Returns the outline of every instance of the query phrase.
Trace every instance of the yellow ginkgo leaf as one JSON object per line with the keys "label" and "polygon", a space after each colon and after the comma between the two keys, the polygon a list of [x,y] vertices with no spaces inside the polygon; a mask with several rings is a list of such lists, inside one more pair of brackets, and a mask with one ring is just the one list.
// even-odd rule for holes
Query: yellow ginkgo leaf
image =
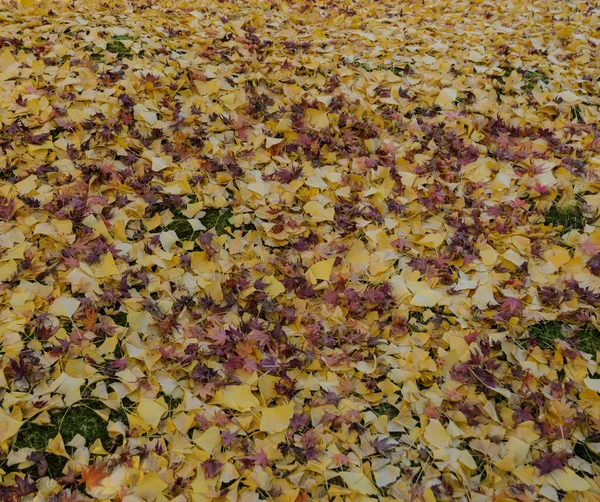
{"label": "yellow ginkgo leaf", "polygon": [[435,419],[431,419],[429,423],[425,429],[424,433],[424,437],[429,444],[437,448],[443,448],[448,446],[450,442],[451,438],[444,427],[439,420]]}
{"label": "yellow ginkgo leaf", "polygon": [[67,452],[65,448],[64,442],[61,434],[59,432],[54,438],[50,440],[46,448],[46,451],[55,455],[70,458],[70,456]]}
{"label": "yellow ginkgo leaf", "polygon": [[456,90],[451,88],[446,88],[441,90],[436,100],[436,104],[443,108],[444,108],[453,103],[457,99],[458,95]]}
{"label": "yellow ginkgo leaf", "polygon": [[275,277],[265,278],[265,282],[269,285],[264,289],[271,297],[275,297],[286,292],[285,286],[278,280]]}
{"label": "yellow ginkgo leaf", "polygon": [[586,492],[591,488],[591,484],[568,467],[564,467],[563,469],[553,471],[545,476],[550,485],[554,486],[557,489],[569,492],[575,491]]}
{"label": "yellow ginkgo leaf", "polygon": [[136,409],[139,416],[145,423],[154,428],[155,428],[159,425],[161,418],[168,409],[162,400],[154,400],[145,398],[141,398]]}
{"label": "yellow ginkgo leaf", "polygon": [[221,433],[218,427],[214,426],[209,428],[205,431],[196,439],[194,441],[196,444],[208,453],[212,453],[215,449],[221,442]]}
{"label": "yellow ginkgo leaf", "polygon": [[12,417],[8,415],[2,410],[0,410],[0,444],[14,436],[19,430],[22,424],[21,420],[17,420]]}
{"label": "yellow ginkgo leaf", "polygon": [[170,485],[162,480],[158,473],[154,472],[150,472],[143,477],[136,485],[136,493],[145,499],[150,502],[152,501]]}
{"label": "yellow ginkgo leaf", "polygon": [[330,221],[334,219],[335,213],[334,208],[329,208],[325,209],[323,205],[316,201],[311,201],[304,204],[304,209],[312,218],[314,222],[319,222]]}
{"label": "yellow ginkgo leaf", "polygon": [[429,234],[424,237],[417,242],[424,246],[432,248],[438,248],[444,241],[444,236],[439,233],[432,233],[434,234]]}
{"label": "yellow ginkgo leaf", "polygon": [[378,492],[376,488],[370,480],[361,472],[341,472],[340,475],[350,490],[354,491],[363,495],[376,495]]}
{"label": "yellow ginkgo leaf", "polygon": [[259,401],[253,394],[250,385],[229,385],[216,392],[213,401],[216,404],[221,404],[229,408],[239,411],[246,411],[259,406]]}
{"label": "yellow ginkgo leaf", "polygon": [[75,312],[80,305],[80,301],[75,298],[69,297],[60,297],[56,299],[48,309],[48,313],[57,316],[72,317]]}
{"label": "yellow ginkgo leaf", "polygon": [[410,302],[411,305],[415,306],[428,307],[432,307],[437,305],[443,297],[441,293],[434,290],[428,289],[424,289],[416,292]]}
{"label": "yellow ginkgo leaf", "polygon": [[[12,65],[18,63],[12,54],[12,52],[7,48],[0,53],[0,67],[6,69]],[[31,2],[31,7],[33,4],[33,0],[22,0],[26,2]]]}
{"label": "yellow ginkgo leaf", "polygon": [[180,239],[175,231],[170,230],[170,231],[161,232],[160,237],[160,241],[162,246],[165,251],[169,252],[174,244]]}
{"label": "yellow ginkgo leaf", "polygon": [[328,128],[330,124],[327,112],[311,108],[307,110],[306,114],[309,122],[311,126],[317,129],[321,129]]}
{"label": "yellow ginkgo leaf", "polygon": [[262,408],[262,412],[260,426],[260,430],[265,432],[272,433],[285,431],[288,427],[291,419],[294,413],[294,404],[291,402],[284,405],[267,408]]}
{"label": "yellow ginkgo leaf", "polygon": [[332,257],[331,259],[325,260],[320,261],[312,265],[307,272],[306,275],[307,278],[311,284],[316,284],[320,280],[329,280],[331,273],[333,267],[336,259]]}
{"label": "yellow ginkgo leaf", "polygon": [[112,255],[110,252],[104,254],[104,256],[98,265],[95,267],[94,274],[96,278],[101,278],[119,275],[119,271]]}

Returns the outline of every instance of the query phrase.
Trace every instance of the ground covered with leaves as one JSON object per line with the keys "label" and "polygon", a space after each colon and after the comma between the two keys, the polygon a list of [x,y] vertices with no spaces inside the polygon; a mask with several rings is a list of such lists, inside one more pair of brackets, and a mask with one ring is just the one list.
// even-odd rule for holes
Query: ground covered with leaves
{"label": "ground covered with leaves", "polygon": [[600,295],[600,31],[597,4],[581,1],[315,2],[79,2],[38,6],[26,0],[0,5],[0,496],[4,501],[261,501],[600,501],[600,378],[598,374]]}

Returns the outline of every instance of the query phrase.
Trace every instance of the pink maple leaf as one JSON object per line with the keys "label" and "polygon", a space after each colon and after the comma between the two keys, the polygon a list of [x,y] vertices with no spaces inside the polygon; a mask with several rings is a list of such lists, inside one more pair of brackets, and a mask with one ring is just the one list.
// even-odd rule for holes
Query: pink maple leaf
{"label": "pink maple leaf", "polygon": [[501,306],[501,310],[505,310],[514,313],[520,313],[523,309],[523,304],[519,299],[511,297],[507,297],[503,302]]}
{"label": "pink maple leaf", "polygon": [[340,453],[333,455],[332,460],[333,458],[334,465],[337,467],[344,466],[348,466],[349,464],[349,458],[347,455]]}
{"label": "pink maple leaf", "polygon": [[600,251],[600,246],[588,240],[588,241],[585,242],[580,244],[580,248],[587,254],[589,255],[593,255]]}
{"label": "pink maple leaf", "polygon": [[515,199],[511,201],[508,202],[508,206],[509,205],[515,208],[522,208],[526,206],[527,204],[525,200],[518,198],[520,197],[515,197]]}
{"label": "pink maple leaf", "polygon": [[264,468],[271,464],[264,449],[261,449],[261,451],[245,457],[246,459],[251,461],[255,466],[260,466]]}
{"label": "pink maple leaf", "polygon": [[536,182],[532,188],[534,191],[541,195],[544,195],[548,193],[549,191],[549,187],[542,185],[538,182]]}

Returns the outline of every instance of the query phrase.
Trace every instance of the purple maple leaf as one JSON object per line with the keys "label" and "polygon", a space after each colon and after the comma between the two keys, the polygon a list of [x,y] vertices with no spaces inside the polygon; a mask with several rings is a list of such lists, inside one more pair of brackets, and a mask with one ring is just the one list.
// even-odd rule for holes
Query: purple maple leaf
{"label": "purple maple leaf", "polygon": [[322,396],[324,399],[326,404],[331,404],[336,405],[341,401],[341,397],[336,394],[335,392],[331,391],[322,391]]}
{"label": "purple maple leaf", "polygon": [[202,463],[202,467],[204,471],[206,479],[212,479],[218,476],[222,467],[222,463],[214,459],[209,459]]}
{"label": "purple maple leaf", "polygon": [[534,417],[531,413],[530,408],[526,407],[522,407],[515,410],[513,414],[513,418],[515,421],[515,425],[528,421],[534,421]]}
{"label": "purple maple leaf", "polygon": [[392,451],[393,451],[396,446],[396,442],[388,437],[380,437],[371,442],[371,444],[378,453],[382,455],[386,455]]}
{"label": "purple maple leaf", "polygon": [[555,454],[544,452],[542,452],[540,457],[532,463],[539,469],[541,475],[547,474],[556,470],[560,470],[564,467],[569,456],[566,452],[560,452]]}

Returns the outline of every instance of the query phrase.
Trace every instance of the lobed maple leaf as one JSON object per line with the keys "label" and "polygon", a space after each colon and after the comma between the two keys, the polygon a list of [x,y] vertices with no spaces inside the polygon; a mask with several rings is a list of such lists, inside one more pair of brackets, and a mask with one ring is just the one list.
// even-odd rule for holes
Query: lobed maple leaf
{"label": "lobed maple leaf", "polygon": [[513,314],[520,314],[523,309],[523,304],[518,298],[508,297],[507,296],[500,306],[501,310],[505,310]]}
{"label": "lobed maple leaf", "polygon": [[81,480],[85,485],[87,492],[96,487],[100,486],[100,482],[104,479],[109,475],[106,469],[106,465],[98,462],[94,462],[91,466],[82,470],[81,476]]}
{"label": "lobed maple leaf", "polygon": [[254,453],[243,458],[251,463],[252,465],[259,466],[265,469],[271,464],[265,451],[262,448],[259,453]]}

